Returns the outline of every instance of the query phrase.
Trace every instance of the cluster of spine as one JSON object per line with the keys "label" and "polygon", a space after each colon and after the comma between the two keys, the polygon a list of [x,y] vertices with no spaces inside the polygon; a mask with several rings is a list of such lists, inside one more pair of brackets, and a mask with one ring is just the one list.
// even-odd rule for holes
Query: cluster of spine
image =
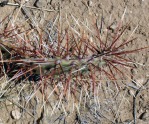
{"label": "cluster of spine", "polygon": [[[124,55],[144,49],[144,48],[133,50],[127,51],[121,48],[127,45],[134,40],[129,38],[121,42],[121,37],[124,32],[127,29],[128,25],[122,26],[120,22],[115,30],[110,34],[109,28],[107,28],[107,32],[105,36],[105,41],[102,40],[99,29],[95,26],[96,33],[94,35],[94,39],[92,42],[89,37],[89,36],[83,33],[79,36],[68,29],[66,30],[63,36],[58,30],[56,41],[49,41],[49,37],[44,33],[47,33],[39,29],[38,31],[34,29],[24,30],[23,26],[13,26],[9,23],[0,33],[1,62],[0,65],[1,72],[1,76],[7,74],[9,77],[19,81],[23,79],[30,79],[34,81],[43,81],[45,89],[48,85],[52,85],[52,87],[56,87],[58,82],[62,82],[63,91],[65,95],[69,86],[74,85],[71,91],[74,95],[77,90],[76,87],[85,85],[91,88],[90,81],[92,81],[92,91],[100,79],[108,78],[110,80],[116,80],[116,75],[121,75],[123,78],[124,74],[123,71],[118,67],[129,68],[127,67],[133,68],[132,64],[131,66],[132,61],[124,57]],[[0,23],[2,24],[4,20]]]}

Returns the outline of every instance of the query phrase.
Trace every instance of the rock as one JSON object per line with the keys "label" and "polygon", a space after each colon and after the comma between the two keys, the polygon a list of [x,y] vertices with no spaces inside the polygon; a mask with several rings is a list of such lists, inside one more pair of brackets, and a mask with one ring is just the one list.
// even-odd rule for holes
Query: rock
{"label": "rock", "polygon": [[2,119],[0,119],[0,124],[4,124],[2,121]]}
{"label": "rock", "polygon": [[88,6],[91,7],[93,6],[93,2],[90,0],[88,2]]}
{"label": "rock", "polygon": [[11,113],[12,118],[17,120],[21,118],[21,113],[17,110],[13,110]]}
{"label": "rock", "polygon": [[47,4],[46,1],[42,0],[36,0],[33,5],[34,6],[38,8],[41,8]]}
{"label": "rock", "polygon": [[142,113],[139,117],[140,120],[146,121],[147,120],[148,122],[149,112],[146,111]]}

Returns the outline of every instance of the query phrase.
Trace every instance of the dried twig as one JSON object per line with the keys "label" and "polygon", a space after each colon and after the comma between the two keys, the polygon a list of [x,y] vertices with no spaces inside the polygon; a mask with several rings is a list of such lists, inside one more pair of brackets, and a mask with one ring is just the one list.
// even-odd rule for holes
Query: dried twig
{"label": "dried twig", "polygon": [[[39,8],[31,6],[22,5],[22,7],[33,9],[36,9],[37,10],[51,12],[58,11],[60,10],[54,10],[43,8]],[[7,1],[4,1],[0,3],[0,7],[3,7],[7,5],[12,6],[20,7],[21,5],[17,3],[15,4],[16,3],[11,3]]]}

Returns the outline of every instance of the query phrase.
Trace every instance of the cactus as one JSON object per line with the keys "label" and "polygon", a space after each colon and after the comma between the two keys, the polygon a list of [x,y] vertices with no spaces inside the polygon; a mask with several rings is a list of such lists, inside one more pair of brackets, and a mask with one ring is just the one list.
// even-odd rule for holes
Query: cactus
{"label": "cactus", "polygon": [[[87,86],[89,89],[90,79],[93,83],[92,90],[94,91],[97,84],[97,80],[104,79],[101,74],[102,72],[110,80],[117,80],[116,76],[120,75],[125,78],[125,75],[119,67],[125,68],[133,68],[133,61],[125,57],[124,55],[136,52],[148,48],[148,47],[141,48],[133,50],[125,50],[122,48],[135,40],[135,38],[131,39],[131,35],[126,39],[122,42],[120,39],[124,32],[128,28],[129,24],[122,26],[122,19],[115,30],[109,34],[110,30],[108,26],[107,31],[107,35],[105,35],[106,39],[105,41],[102,40],[100,32],[98,28],[94,23],[95,31],[97,32],[93,34],[95,38],[92,42],[88,35],[83,32],[78,35],[66,28],[64,35],[58,31],[57,34],[57,41],[51,41],[44,31],[40,30],[32,29],[24,30],[23,26],[15,26],[8,24],[0,33],[0,45],[2,54],[0,63],[1,69],[1,76],[6,73],[11,79],[19,81],[27,78],[32,79],[35,81],[44,80],[44,89],[48,88],[46,80],[50,80],[52,86],[55,87],[58,81],[61,81],[63,86],[63,92],[64,97],[67,93],[68,87],[71,86],[71,81],[78,82],[77,86],[84,85],[84,79],[88,79]],[[72,93],[75,97],[76,88],[72,88]],[[1,23],[8,18],[6,17]],[[56,91],[57,93],[61,91]],[[77,81],[79,78],[79,82]]]}

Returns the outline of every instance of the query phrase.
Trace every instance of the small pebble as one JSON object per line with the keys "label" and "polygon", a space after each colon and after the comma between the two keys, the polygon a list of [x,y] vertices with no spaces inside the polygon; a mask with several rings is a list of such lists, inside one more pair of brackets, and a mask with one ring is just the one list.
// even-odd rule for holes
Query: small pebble
{"label": "small pebble", "polygon": [[4,124],[2,121],[2,119],[0,119],[0,124]]}
{"label": "small pebble", "polygon": [[93,43],[93,38],[91,37],[89,38],[91,43]]}
{"label": "small pebble", "polygon": [[88,2],[88,6],[91,7],[93,6],[93,2],[90,0]]}
{"label": "small pebble", "polygon": [[21,118],[21,114],[18,110],[14,110],[11,112],[12,118],[17,120]]}
{"label": "small pebble", "polygon": [[113,31],[114,30],[117,28],[117,25],[113,23],[110,27]]}
{"label": "small pebble", "polygon": [[35,1],[34,6],[40,8],[42,8],[45,4],[46,6],[46,1],[38,0],[39,1]]}
{"label": "small pebble", "polygon": [[60,8],[57,6],[55,6],[55,10],[58,10]]}
{"label": "small pebble", "polygon": [[95,13],[96,18],[98,15],[99,17],[98,13]]}
{"label": "small pebble", "polygon": [[149,118],[149,113],[145,112],[144,112],[140,115],[139,119],[143,120],[147,120],[148,116]]}

